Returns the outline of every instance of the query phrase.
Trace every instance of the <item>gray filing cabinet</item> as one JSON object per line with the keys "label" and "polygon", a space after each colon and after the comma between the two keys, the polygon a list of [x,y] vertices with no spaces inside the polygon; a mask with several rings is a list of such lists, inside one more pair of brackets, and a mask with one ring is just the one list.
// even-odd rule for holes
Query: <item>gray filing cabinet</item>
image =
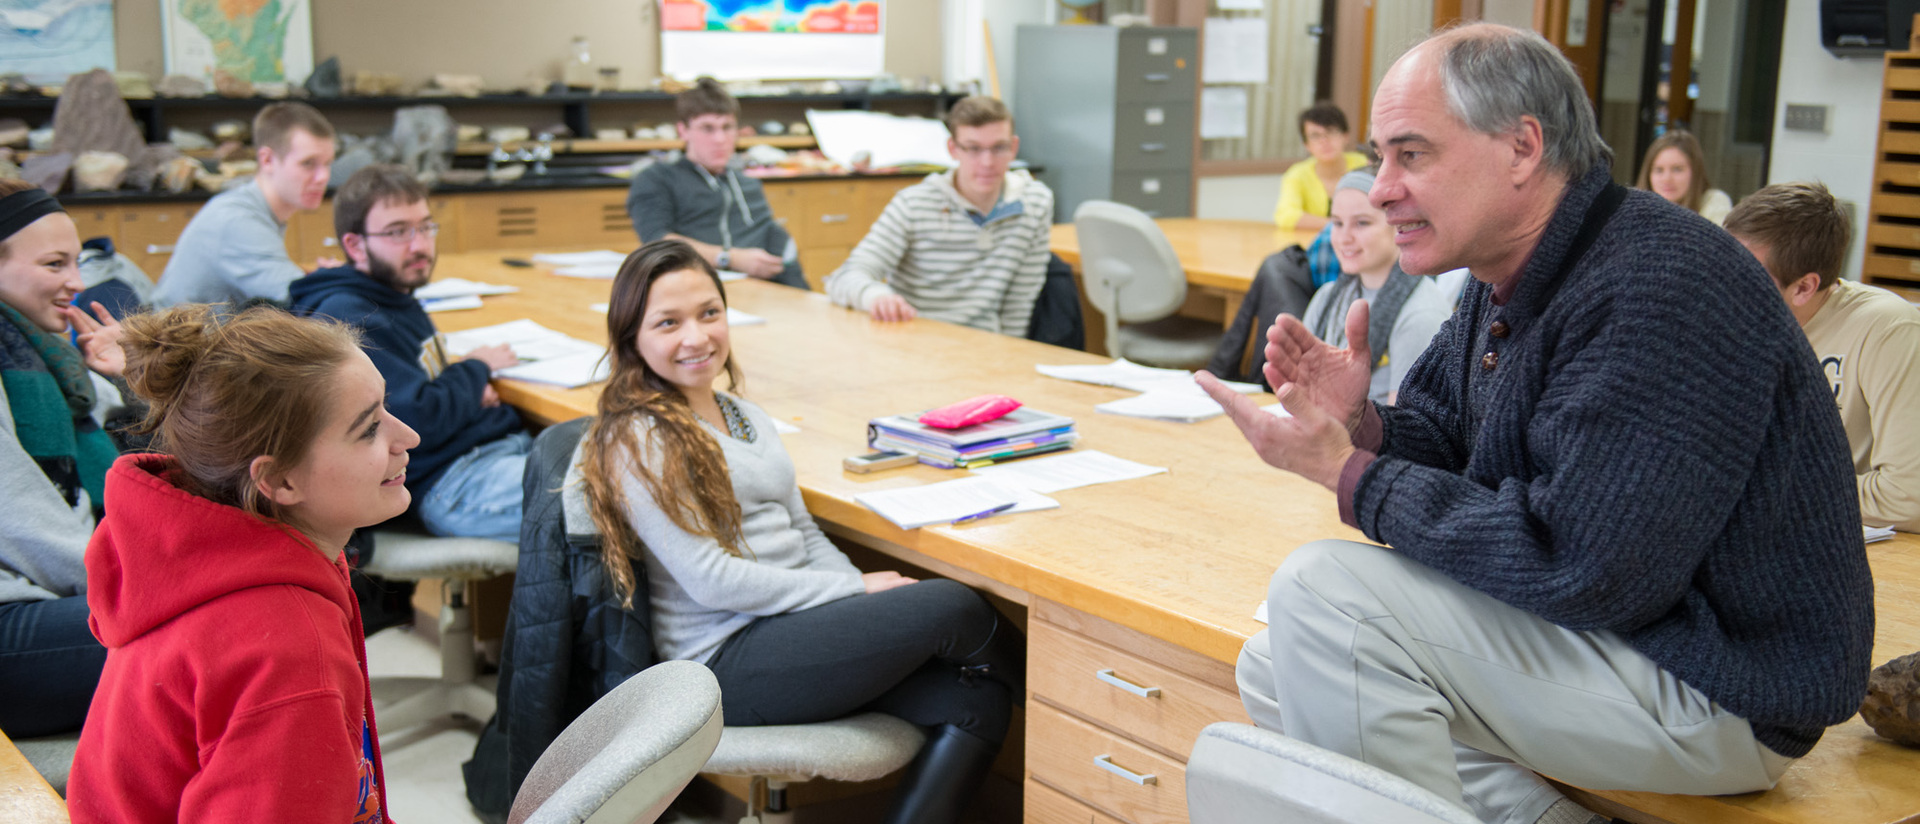
{"label": "gray filing cabinet", "polygon": [[1040,178],[1055,192],[1056,222],[1070,221],[1079,203],[1091,199],[1112,200],[1134,206],[1156,217],[1183,217],[1192,215],[1192,164],[1196,111],[1197,31],[1191,28],[1155,27],[1120,28],[1100,25],[1022,25],[1016,31],[1016,95],[1013,104],[1021,157],[1045,169]]}

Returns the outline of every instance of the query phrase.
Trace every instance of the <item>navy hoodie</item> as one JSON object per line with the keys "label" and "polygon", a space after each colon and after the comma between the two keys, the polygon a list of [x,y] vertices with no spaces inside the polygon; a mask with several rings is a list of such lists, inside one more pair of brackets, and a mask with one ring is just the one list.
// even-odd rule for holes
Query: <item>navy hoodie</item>
{"label": "navy hoodie", "polygon": [[357,326],[364,333],[364,350],[386,381],[387,403],[393,414],[419,434],[421,443],[411,451],[407,484],[418,504],[448,464],[471,449],[522,429],[517,413],[505,405],[485,408],[480,403],[491,373],[483,362],[468,360],[445,364],[436,341],[437,330],[418,300],[377,281],[350,266],[318,270],[291,283],[290,305],[296,314],[328,317]]}

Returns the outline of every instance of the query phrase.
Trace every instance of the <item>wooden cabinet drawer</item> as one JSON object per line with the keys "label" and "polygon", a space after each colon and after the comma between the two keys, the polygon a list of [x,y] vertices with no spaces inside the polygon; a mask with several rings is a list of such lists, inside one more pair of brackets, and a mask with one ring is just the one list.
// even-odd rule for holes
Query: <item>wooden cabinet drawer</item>
{"label": "wooden cabinet drawer", "polygon": [[1073,798],[1078,798],[1131,824],[1184,824],[1187,820],[1183,764],[1116,735],[1069,716],[1044,704],[1031,704],[1028,711],[1028,771],[1033,778]]}
{"label": "wooden cabinet drawer", "polygon": [[1122,824],[1119,820],[1099,812],[1039,782],[1029,779],[1024,783],[1024,824]]}
{"label": "wooden cabinet drawer", "polygon": [[1044,621],[1033,621],[1029,627],[1030,663],[1029,686],[1036,696],[1101,724],[1112,727],[1184,760],[1203,727],[1218,721],[1248,721],[1237,695],[1179,673],[1171,668]]}
{"label": "wooden cabinet drawer", "polygon": [[805,214],[807,224],[804,232],[810,246],[851,246],[857,243],[870,226],[870,221],[859,220],[864,211],[858,183],[836,181],[808,184],[812,187],[807,194]]}
{"label": "wooden cabinet drawer", "polygon": [[809,243],[806,233],[807,224],[803,216],[805,211],[804,200],[805,184],[787,182],[781,183],[763,182],[763,189],[774,221],[786,229],[797,245],[804,249]]}

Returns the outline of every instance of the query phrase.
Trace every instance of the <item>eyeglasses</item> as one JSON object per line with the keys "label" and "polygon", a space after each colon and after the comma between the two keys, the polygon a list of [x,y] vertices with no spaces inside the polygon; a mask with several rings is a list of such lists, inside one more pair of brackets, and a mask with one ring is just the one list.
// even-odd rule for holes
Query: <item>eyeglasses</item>
{"label": "eyeglasses", "polygon": [[998,158],[1012,157],[1015,148],[1011,142],[1002,142],[987,146],[983,146],[964,143],[954,143],[956,151],[962,155],[974,157],[990,156]]}
{"label": "eyeglasses", "polygon": [[430,239],[436,237],[440,228],[439,224],[430,222],[416,226],[395,228],[382,232],[369,232],[363,234],[369,238],[380,238],[391,242],[404,243],[411,243],[416,236],[423,236]]}

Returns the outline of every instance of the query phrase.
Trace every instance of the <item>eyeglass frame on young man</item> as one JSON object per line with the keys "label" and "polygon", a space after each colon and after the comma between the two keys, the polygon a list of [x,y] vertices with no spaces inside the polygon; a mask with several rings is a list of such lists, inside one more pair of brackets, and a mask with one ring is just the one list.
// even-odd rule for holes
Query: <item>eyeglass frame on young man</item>
{"label": "eyeglass frame on young man", "polygon": [[989,156],[1003,158],[1014,156],[1015,148],[1014,143],[1010,141],[999,142],[986,146],[974,145],[953,141],[953,149],[956,153],[971,157],[978,157]]}
{"label": "eyeglass frame on young man", "polygon": [[414,226],[393,228],[380,232],[362,232],[362,237],[377,238],[409,245],[418,236],[423,234],[430,239],[435,238],[441,227],[437,222],[428,222]]}

